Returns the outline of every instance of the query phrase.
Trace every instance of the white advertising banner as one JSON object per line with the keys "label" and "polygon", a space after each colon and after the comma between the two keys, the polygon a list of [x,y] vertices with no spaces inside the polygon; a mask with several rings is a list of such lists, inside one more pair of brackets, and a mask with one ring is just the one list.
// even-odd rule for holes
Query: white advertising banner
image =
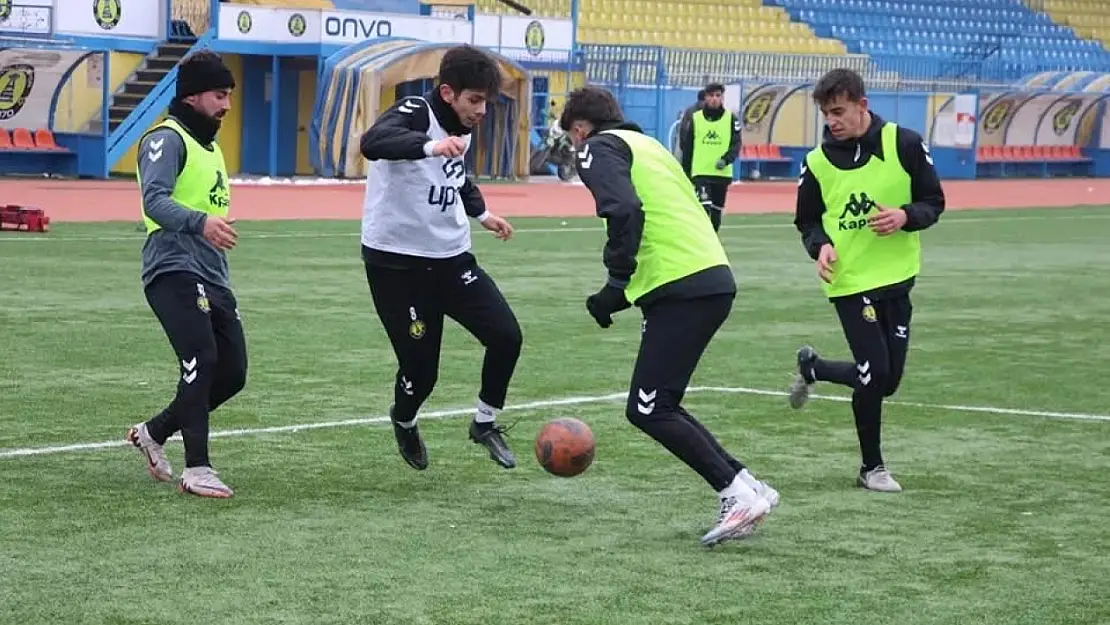
{"label": "white advertising banner", "polygon": [[24,128],[31,129],[48,128],[53,97],[69,68],[76,64],[87,52],[83,50],[55,50],[28,48],[11,48],[0,50],[0,128]]}
{"label": "white advertising banner", "polygon": [[347,45],[377,38],[396,37],[422,39],[433,42],[470,43],[472,36],[472,28],[470,22],[447,18],[381,13],[322,11],[321,16],[321,43]]}
{"label": "white advertising banner", "polygon": [[320,11],[296,11],[226,3],[220,5],[220,11],[217,38],[228,40],[287,43],[320,43]]}
{"label": "white advertising banner", "polygon": [[474,44],[497,50],[502,54],[518,60],[529,61],[564,60],[571,49],[573,40],[573,24],[570,20],[548,19],[534,19],[529,17],[488,15],[480,14],[474,17]]}
{"label": "white advertising banner", "polygon": [[218,39],[280,43],[307,43],[337,45],[348,45],[372,39],[393,37],[418,39],[440,43],[470,43],[497,50],[521,60],[544,60],[554,52],[564,59],[573,41],[573,25],[569,20],[537,19],[507,16],[477,15],[474,22],[449,16],[440,17],[348,11],[282,9],[230,3],[220,3]]}
{"label": "white advertising banner", "polygon": [[53,20],[53,0],[0,0],[0,32],[7,34],[45,35],[50,34]]}
{"label": "white advertising banner", "polygon": [[87,36],[164,38],[166,19],[165,11],[167,3],[156,0],[58,0],[54,16],[54,32]]}

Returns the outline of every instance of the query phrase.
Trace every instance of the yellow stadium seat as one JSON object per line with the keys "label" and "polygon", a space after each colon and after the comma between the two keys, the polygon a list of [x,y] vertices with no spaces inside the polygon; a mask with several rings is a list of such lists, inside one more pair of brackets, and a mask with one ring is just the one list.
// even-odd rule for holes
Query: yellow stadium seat
{"label": "yellow stadium seat", "polygon": [[265,6],[285,8],[306,9],[335,9],[334,4],[329,0],[238,0],[242,4],[247,4],[259,6]]}

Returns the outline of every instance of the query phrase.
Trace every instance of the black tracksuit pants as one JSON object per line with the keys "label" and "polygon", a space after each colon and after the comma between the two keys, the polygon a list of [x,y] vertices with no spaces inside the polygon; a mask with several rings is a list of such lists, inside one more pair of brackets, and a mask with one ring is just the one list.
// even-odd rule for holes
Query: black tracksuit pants
{"label": "black tracksuit pants", "polygon": [[687,299],[665,299],[642,307],[644,317],[640,348],[633,372],[626,410],[628,420],[653,438],[700,475],[717,492],[730,485],[744,465],[729,454],[706,428],[681,406],[686,389],[706,348],[731,311],[735,294],[723,294]]}
{"label": "black tracksuit pants", "polygon": [[176,272],[157,276],[145,289],[146,300],[161,324],[177,357],[180,373],[175,397],[165,409],[146,423],[150,436],[161,445],[178,430],[182,432],[187,467],[210,466],[208,454],[209,414],[244,388],[248,363],[246,343],[235,296],[230,290],[209,283],[190,273]]}
{"label": "black tracksuit pants", "polygon": [[699,198],[711,221],[715,231],[719,231],[724,210],[731,178],[704,176],[699,176],[692,179]]}
{"label": "black tracksuit pants", "polygon": [[407,259],[403,263],[365,261],[366,276],[377,314],[389,338],[398,361],[395,383],[393,419],[399,423],[414,420],[419,409],[432,392],[438,377],[441,343],[445,316],[453,319],[471,333],[485,348],[478,399],[495,408],[504,408],[509,385],[521,352],[523,338],[520,326],[512,310],[494,281],[479,265],[471,253],[447,259]]}
{"label": "black tracksuit pants", "polygon": [[820,360],[814,366],[814,377],[818,380],[836,383],[853,388],[852,405],[861,451],[863,469],[869,470],[884,463],[881,451],[882,400],[896,393],[902,379],[907,359],[912,310],[909,294],[905,293],[888,298],[875,300],[862,295],[848,296],[835,299],[834,304],[855,362]]}

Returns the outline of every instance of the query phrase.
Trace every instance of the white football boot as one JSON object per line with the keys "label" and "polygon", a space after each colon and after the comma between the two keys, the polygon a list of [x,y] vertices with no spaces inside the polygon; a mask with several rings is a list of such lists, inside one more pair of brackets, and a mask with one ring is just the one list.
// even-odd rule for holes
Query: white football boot
{"label": "white football boot", "polygon": [[163,445],[158,444],[149,434],[145,423],[140,423],[130,428],[126,437],[127,441],[140,451],[145,459],[148,471],[153,478],[159,481],[168,482],[173,480],[173,473],[172,468],[165,454]]}
{"label": "white football boot", "polygon": [[219,479],[217,472],[207,466],[186,468],[183,472],[179,485],[179,490],[184,493],[188,493],[203,497],[216,498],[230,498],[233,494],[233,490]]}
{"label": "white football boot", "polygon": [[888,470],[882,464],[873,469],[864,473],[860,473],[858,477],[858,485],[863,488],[874,491],[883,492],[900,492],[903,490],[901,485],[896,481]]}
{"label": "white football boot", "polygon": [[756,525],[761,522],[771,509],[770,503],[764,497],[757,497],[751,500],[745,501],[737,497],[722,498],[720,508],[716,524],[701,539],[701,544],[705,546],[713,546],[731,538],[740,538],[748,536],[753,532]]}

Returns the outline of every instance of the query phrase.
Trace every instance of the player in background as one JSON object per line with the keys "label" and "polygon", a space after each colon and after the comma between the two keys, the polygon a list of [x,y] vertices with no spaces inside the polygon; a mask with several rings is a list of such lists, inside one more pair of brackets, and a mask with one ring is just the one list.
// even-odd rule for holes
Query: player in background
{"label": "player in background", "polygon": [[881,418],[883,399],[895,393],[903,376],[908,350],[912,311],[910,293],[920,269],[920,232],[936,223],[945,207],[945,197],[928,148],[919,133],[886,121],[869,110],[862,77],[848,69],[829,71],[814,87],[813,98],[827,119],[823,143],[806,156],[798,188],[795,222],[808,255],[815,260],[825,294],[836,309],[854,362],[825,360],[809,345],[797,350],[797,372],[788,397],[793,408],[800,408],[808,398],[811,386],[818,381],[832,382],[853,388],[852,405],[862,458],[857,484],[873,491],[898,492],[903,489],[886,468],[881,451]]}
{"label": "player in background", "polygon": [[613,95],[598,87],[586,87],[570,94],[560,121],[578,148],[577,166],[580,177],[595,199],[597,215],[605,220],[608,239],[603,252],[603,263],[609,273],[605,285],[585,302],[588,312],[603,329],[611,326],[613,314],[635,305],[641,308],[644,321],[626,409],[627,418],[696,472],[718,493],[720,505],[717,522],[701,539],[705,546],[748,535],[778,502],[778,492],[752,476],[745,465],[726,452],[712,434],[680,405],[700,358],[718,329],[729,316],[737,289],[725,251],[680,165],[663,145],[644,134],[636,124],[626,122]]}
{"label": "player in background", "polygon": [[201,50],[184,59],[179,66],[175,97],[168,109],[169,116],[138,141],[137,170],[142,199],[142,214],[148,235],[143,247],[141,277],[149,306],[157,316],[175,352],[180,370],[175,398],[160,414],[129,429],[127,440],[141,451],[151,475],[159,481],[172,481],[174,472],[164,452],[165,441],[180,429],[185,449],[185,466],[178,486],[182,491],[205,497],[226,498],[234,494],[210,466],[208,451],[210,413],[237,394],[245,385],[247,370],[247,347],[235,296],[231,289],[226,251],[233,248],[238,237],[228,218],[230,199],[227,170],[216,136],[230,104],[230,95],[235,83],[231,72],[216,53]]}
{"label": "player in background", "polygon": [[464,45],[449,49],[442,58],[436,87],[422,97],[403,97],[385,112],[361,138],[361,153],[370,163],[366,185],[361,240],[365,271],[376,312],[390,340],[398,362],[390,414],[400,454],[409,465],[421,471],[428,466],[427,452],[417,424],[417,412],[434,388],[438,375],[444,318],[449,317],[461,324],[486,348],[477,407],[468,431],[471,440],[486,447],[492,459],[505,468],[515,467],[515,457],[503,439],[504,428],[496,423],[496,412],[502,408],[522,348],[522,335],[517,319],[495,282],[478,264],[471,250],[470,216],[503,241],[514,233],[508,221],[489,212],[477,186],[466,174],[465,156],[471,144],[472,132],[484,118],[489,100],[500,94],[501,72],[493,59],[478,48]]}
{"label": "player in background", "polygon": [[704,104],[691,113],[690,123],[680,126],[680,140],[683,170],[693,183],[704,208],[712,222],[714,230],[719,230],[730,184],[733,179],[732,165],[738,156],[741,145],[741,135],[742,125],[738,116],[725,107],[723,99],[725,88],[721,83],[710,83],[704,90]]}

